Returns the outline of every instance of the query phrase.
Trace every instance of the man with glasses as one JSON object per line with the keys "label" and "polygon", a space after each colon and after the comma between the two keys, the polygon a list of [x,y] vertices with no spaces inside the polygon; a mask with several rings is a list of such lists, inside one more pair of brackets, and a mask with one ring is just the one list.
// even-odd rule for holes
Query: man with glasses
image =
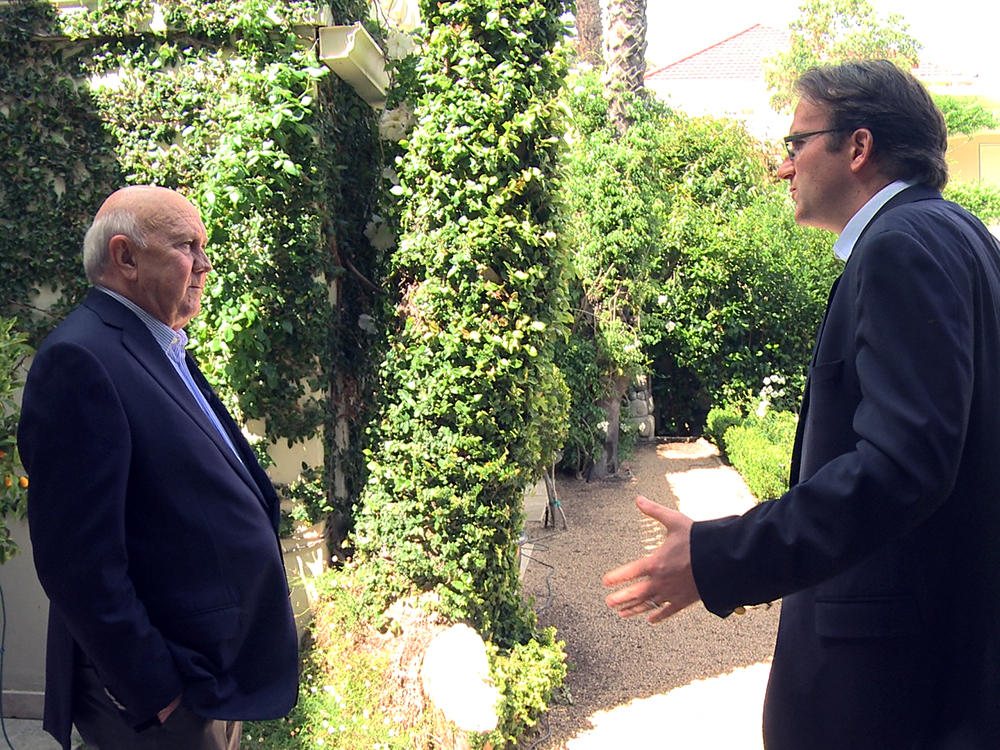
{"label": "man with glasses", "polygon": [[838,233],[834,251],[847,265],[833,288],[810,365],[793,454],[790,491],[739,516],[698,523],[641,497],[638,508],[667,527],[667,541],[653,554],[608,573],[605,584],[626,586],[606,599],[624,617],[644,614],[655,624],[698,600],[721,617],[743,606],[783,598],[781,619],[764,709],[764,740],[768,750],[937,750],[996,748],[1000,734],[1000,247],[980,221],[940,196],[947,180],[945,123],[922,84],[886,61],[865,61],[810,69],[797,83],[798,102],[779,175],[789,181],[797,222]]}

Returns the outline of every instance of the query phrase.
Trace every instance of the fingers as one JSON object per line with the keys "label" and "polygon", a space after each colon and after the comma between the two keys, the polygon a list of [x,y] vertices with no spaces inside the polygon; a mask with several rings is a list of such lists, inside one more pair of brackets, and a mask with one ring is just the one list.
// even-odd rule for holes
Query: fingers
{"label": "fingers", "polygon": [[639,599],[630,598],[618,606],[612,606],[622,618],[629,618],[641,615],[652,615],[659,611],[661,606],[652,596],[651,598]]}
{"label": "fingers", "polygon": [[651,612],[648,617],[649,624],[656,624],[667,619],[688,606],[693,602],[682,603],[668,602],[661,607]]}
{"label": "fingers", "polygon": [[636,560],[606,573],[602,580],[603,584],[607,587],[613,587],[629,581],[647,576],[652,572],[652,562],[649,557]]}
{"label": "fingers", "polygon": [[626,564],[607,573],[603,578],[604,586],[611,587],[626,585],[623,589],[613,592],[606,597],[606,604],[624,618],[645,615],[652,625],[664,620],[700,599],[691,571],[690,540],[691,519],[680,513],[653,502],[642,496],[637,496],[636,501],[638,509],[644,514],[662,524],[666,531],[666,538],[657,550],[649,555]]}

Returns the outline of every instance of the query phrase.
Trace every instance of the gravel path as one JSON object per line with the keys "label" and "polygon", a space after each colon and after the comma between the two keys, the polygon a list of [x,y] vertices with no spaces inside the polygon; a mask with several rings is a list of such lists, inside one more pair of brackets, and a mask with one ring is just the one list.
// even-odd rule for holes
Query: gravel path
{"label": "gravel path", "polygon": [[641,515],[633,503],[638,493],[699,519],[741,513],[754,502],[738,473],[722,463],[715,448],[704,440],[639,445],[624,477],[590,483],[559,476],[556,490],[568,519],[568,530],[544,528],[539,518],[528,518],[526,554],[531,558],[524,576],[524,592],[533,597],[541,626],[554,625],[565,644],[570,669],[566,682],[567,700],[553,706],[540,725],[539,736],[523,744],[524,750],[616,750],[620,748],[670,748],[674,750],[761,750],[760,714],[780,606],[751,608],[746,615],[719,619],[697,604],[655,627],[642,618],[623,620],[604,605],[603,573],[654,549],[662,538],[660,525]]}

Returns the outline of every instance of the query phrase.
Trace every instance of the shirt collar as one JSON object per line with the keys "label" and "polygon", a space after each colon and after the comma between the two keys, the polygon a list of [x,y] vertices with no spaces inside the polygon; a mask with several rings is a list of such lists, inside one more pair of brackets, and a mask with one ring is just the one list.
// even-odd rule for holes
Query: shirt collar
{"label": "shirt collar", "polygon": [[900,192],[916,183],[900,180],[896,180],[883,188],[873,196],[857,211],[844,228],[833,247],[833,251],[836,257],[844,261],[848,260],[859,237],[878,211],[891,199]]}
{"label": "shirt collar", "polygon": [[169,356],[171,347],[179,347],[183,350],[188,340],[185,331],[181,329],[176,331],[124,296],[106,287],[96,285],[95,288],[117,300],[138,316],[151,333],[164,352]]}

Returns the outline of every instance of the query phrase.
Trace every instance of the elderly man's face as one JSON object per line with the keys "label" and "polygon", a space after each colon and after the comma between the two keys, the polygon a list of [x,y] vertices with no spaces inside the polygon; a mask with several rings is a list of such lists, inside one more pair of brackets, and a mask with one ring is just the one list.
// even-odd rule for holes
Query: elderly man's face
{"label": "elderly man's face", "polygon": [[140,221],[146,236],[147,246],[136,250],[136,276],[133,287],[134,294],[133,301],[174,330],[182,328],[200,311],[201,296],[207,274],[212,268],[205,251],[207,240],[206,230],[196,209],[178,193],[168,193],[162,203],[143,211]]}

